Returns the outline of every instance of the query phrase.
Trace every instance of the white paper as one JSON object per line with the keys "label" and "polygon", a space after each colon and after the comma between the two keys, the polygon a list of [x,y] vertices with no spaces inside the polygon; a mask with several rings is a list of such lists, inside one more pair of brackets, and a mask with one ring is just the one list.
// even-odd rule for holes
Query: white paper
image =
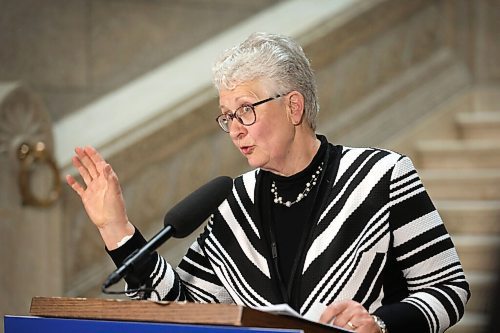
{"label": "white paper", "polygon": [[318,324],[326,326],[335,328],[344,332],[354,332],[334,325],[327,325],[311,319],[302,316],[295,310],[287,304],[274,304],[276,305],[261,306],[253,307],[254,309],[265,312],[278,315],[284,315],[296,317]]}
{"label": "white paper", "polygon": [[303,318],[302,316],[287,304],[277,304],[275,305],[274,305],[254,307],[254,309],[265,312],[280,315],[285,315]]}

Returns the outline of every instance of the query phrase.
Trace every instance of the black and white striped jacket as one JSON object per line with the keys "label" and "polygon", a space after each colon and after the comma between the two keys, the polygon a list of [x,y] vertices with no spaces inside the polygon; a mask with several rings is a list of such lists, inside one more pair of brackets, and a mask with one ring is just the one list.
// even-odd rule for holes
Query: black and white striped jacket
{"label": "black and white striped jacket", "polygon": [[[303,316],[316,321],[327,305],[339,300],[352,299],[364,305],[366,309],[382,318],[391,332],[442,332],[461,318],[464,313],[464,307],[470,295],[468,286],[455,248],[410,159],[393,152],[379,149],[340,147],[341,159],[334,165],[332,157],[334,146],[329,144],[327,154],[330,158],[326,172],[336,176],[323,197],[323,209],[314,223],[297,271],[300,276],[293,288],[296,301],[295,308]],[[202,302],[234,303],[251,307],[283,303],[284,301],[275,277],[271,252],[265,239],[256,204],[259,182],[259,170],[254,170],[236,178],[231,194],[210,218],[204,232],[192,245],[178,267],[174,269],[160,256],[155,256],[144,285],[155,287],[163,299]]]}

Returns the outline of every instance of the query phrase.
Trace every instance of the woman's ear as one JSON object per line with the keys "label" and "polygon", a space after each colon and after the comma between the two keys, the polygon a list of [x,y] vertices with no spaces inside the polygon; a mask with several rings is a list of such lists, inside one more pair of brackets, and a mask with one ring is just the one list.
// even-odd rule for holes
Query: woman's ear
{"label": "woman's ear", "polygon": [[296,91],[292,91],[288,97],[287,105],[289,113],[289,118],[293,125],[297,126],[301,124],[303,120],[304,112],[304,98],[302,94]]}

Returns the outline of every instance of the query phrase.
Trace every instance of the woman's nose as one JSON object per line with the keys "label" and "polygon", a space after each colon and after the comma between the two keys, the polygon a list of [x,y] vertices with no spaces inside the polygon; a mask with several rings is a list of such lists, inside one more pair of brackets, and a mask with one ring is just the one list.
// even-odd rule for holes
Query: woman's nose
{"label": "woman's nose", "polygon": [[246,131],[246,126],[245,126],[238,121],[237,119],[233,119],[229,125],[229,133],[232,139],[236,139],[241,137]]}

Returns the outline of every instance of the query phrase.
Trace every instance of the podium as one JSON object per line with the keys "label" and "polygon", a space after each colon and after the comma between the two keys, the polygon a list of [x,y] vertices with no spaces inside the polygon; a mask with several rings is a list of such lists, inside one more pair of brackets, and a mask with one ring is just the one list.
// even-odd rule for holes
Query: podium
{"label": "podium", "polygon": [[60,332],[84,333],[105,332],[174,332],[202,333],[215,332],[227,333],[240,332],[265,333],[277,332],[286,333],[326,333],[345,332],[349,331],[313,322],[300,318],[284,315],[276,315],[237,305],[229,304],[205,304],[185,302],[158,302],[138,300],[99,299],[85,298],[46,297],[36,297],[31,300],[30,316],[4,316],[5,333]]}

